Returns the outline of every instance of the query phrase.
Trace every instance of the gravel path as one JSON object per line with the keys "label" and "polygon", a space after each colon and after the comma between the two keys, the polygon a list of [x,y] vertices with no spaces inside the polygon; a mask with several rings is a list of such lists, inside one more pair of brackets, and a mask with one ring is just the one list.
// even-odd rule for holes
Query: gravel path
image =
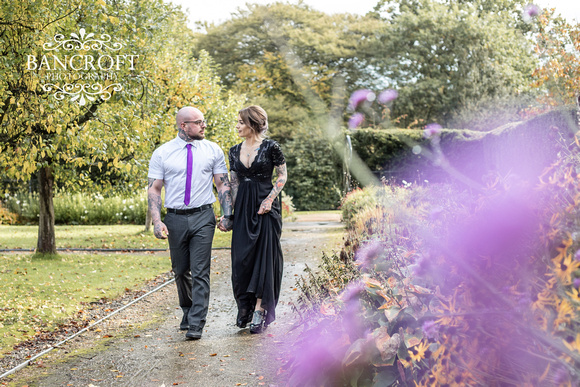
{"label": "gravel path", "polygon": [[282,236],[285,263],[281,297],[277,310],[277,320],[262,335],[251,335],[248,329],[241,330],[235,326],[236,307],[231,288],[228,250],[215,250],[212,257],[211,296],[209,313],[202,340],[196,341],[185,340],[184,331],[177,330],[182,314],[177,302],[175,285],[171,284],[55,350],[1,382],[16,386],[202,386],[284,386],[283,357],[285,346],[300,330],[291,330],[296,320],[290,304],[299,296],[294,284],[306,266],[316,267],[323,251],[329,251],[335,248],[342,225],[337,214],[319,215],[304,215],[296,221],[285,223]]}

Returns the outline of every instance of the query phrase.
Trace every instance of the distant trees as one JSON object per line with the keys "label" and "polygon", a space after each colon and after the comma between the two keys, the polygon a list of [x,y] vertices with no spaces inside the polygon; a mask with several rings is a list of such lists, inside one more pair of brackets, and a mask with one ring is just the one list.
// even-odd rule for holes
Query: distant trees
{"label": "distant trees", "polygon": [[553,105],[574,103],[580,92],[580,24],[571,25],[561,17],[554,17],[553,11],[546,11],[539,17],[538,30],[535,36],[535,51],[541,60],[541,64],[536,70],[533,75],[535,87],[542,88],[548,92],[542,97],[546,103]]}
{"label": "distant trees", "polygon": [[344,81],[346,95],[359,88],[379,89],[389,87],[397,89],[400,94],[392,109],[392,117],[405,116],[400,122],[403,127],[413,122],[437,121],[442,124],[449,122],[457,111],[470,104],[497,96],[518,95],[529,90],[531,75],[538,59],[531,54],[532,45],[525,35],[531,28],[522,21],[523,0],[490,1],[486,0],[445,1],[425,0],[383,0],[367,16],[343,15],[327,15],[302,4],[295,5],[278,3],[266,6],[251,5],[220,25],[206,26],[206,32],[196,34],[196,50],[207,50],[220,66],[219,72],[225,85],[248,95],[250,101],[257,101],[277,111],[273,127],[280,139],[289,138],[292,130],[312,113],[303,96],[303,91],[290,74],[282,51],[284,45],[303,63],[303,77],[320,98],[329,105],[332,98],[332,85],[339,75]]}

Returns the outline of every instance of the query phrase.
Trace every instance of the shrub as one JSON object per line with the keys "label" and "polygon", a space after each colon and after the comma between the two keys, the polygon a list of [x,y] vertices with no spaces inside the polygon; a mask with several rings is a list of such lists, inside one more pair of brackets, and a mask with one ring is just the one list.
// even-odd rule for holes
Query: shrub
{"label": "shrub", "polygon": [[498,382],[513,385],[576,385],[580,380],[580,320],[578,315],[580,279],[580,241],[569,238],[579,234],[580,187],[573,172],[580,166],[580,157],[576,151],[548,171],[535,191],[524,182],[507,177],[496,178],[482,191],[461,189],[452,185],[402,186],[391,185],[353,193],[344,203],[349,205],[372,192],[371,205],[361,205],[350,218],[350,228],[341,257],[323,258],[321,277],[308,274],[299,285],[303,293],[298,307],[305,329],[288,364],[290,385],[444,385],[492,385]]}
{"label": "shrub", "polygon": [[288,181],[285,187],[288,195],[292,196],[294,204],[298,210],[325,210],[337,208],[341,197],[341,173],[342,167],[331,145],[328,141],[314,133],[310,133],[306,140],[303,136],[298,136],[284,145],[284,153],[286,157],[288,172]]}
{"label": "shrub", "polygon": [[[79,193],[75,194],[56,194],[54,200],[55,224],[81,224],[85,225],[108,224],[144,224],[147,211],[147,198],[145,192],[133,197],[104,197],[97,193],[92,195]],[[7,206],[9,210],[17,214],[19,223],[38,223],[38,197],[34,194],[18,194],[7,198]]]}
{"label": "shrub", "polygon": [[4,206],[2,202],[0,202],[0,224],[6,224],[11,225],[16,223],[17,221],[17,214],[11,212]]}
{"label": "shrub", "polygon": [[285,193],[286,192],[282,191],[281,194],[282,217],[284,219],[286,219],[292,221],[295,219],[295,208],[293,202],[293,198]]}

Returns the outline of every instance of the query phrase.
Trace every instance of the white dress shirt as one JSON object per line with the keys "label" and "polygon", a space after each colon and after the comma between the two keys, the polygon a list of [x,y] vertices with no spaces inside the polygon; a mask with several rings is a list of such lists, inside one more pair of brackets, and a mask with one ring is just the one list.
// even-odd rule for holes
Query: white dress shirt
{"label": "white dress shirt", "polygon": [[163,179],[165,189],[165,208],[183,209],[199,207],[206,204],[210,204],[216,202],[212,183],[213,175],[228,172],[223,152],[216,143],[204,139],[191,142],[192,148],[193,163],[191,185],[191,193],[189,207],[184,204],[187,162],[187,142],[178,137],[162,145],[154,151],[150,161],[148,175],[149,179]]}

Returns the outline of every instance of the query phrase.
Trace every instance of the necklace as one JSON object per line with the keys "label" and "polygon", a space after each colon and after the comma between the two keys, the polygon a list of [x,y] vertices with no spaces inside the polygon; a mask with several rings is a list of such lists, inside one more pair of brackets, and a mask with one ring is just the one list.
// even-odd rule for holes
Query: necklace
{"label": "necklace", "polygon": [[248,158],[250,157],[251,153],[256,152],[258,151],[262,142],[260,142],[256,144],[253,145],[257,147],[254,149],[253,150],[251,145],[247,145],[245,151]]}
{"label": "necklace", "polygon": [[[256,155],[260,148],[262,141],[258,142],[260,143],[255,143],[251,145],[244,141],[242,145],[242,149],[244,154],[246,154],[247,161],[243,164],[246,165],[250,165],[250,160],[252,153]],[[246,144],[245,149],[244,148],[244,144],[245,146]]]}

